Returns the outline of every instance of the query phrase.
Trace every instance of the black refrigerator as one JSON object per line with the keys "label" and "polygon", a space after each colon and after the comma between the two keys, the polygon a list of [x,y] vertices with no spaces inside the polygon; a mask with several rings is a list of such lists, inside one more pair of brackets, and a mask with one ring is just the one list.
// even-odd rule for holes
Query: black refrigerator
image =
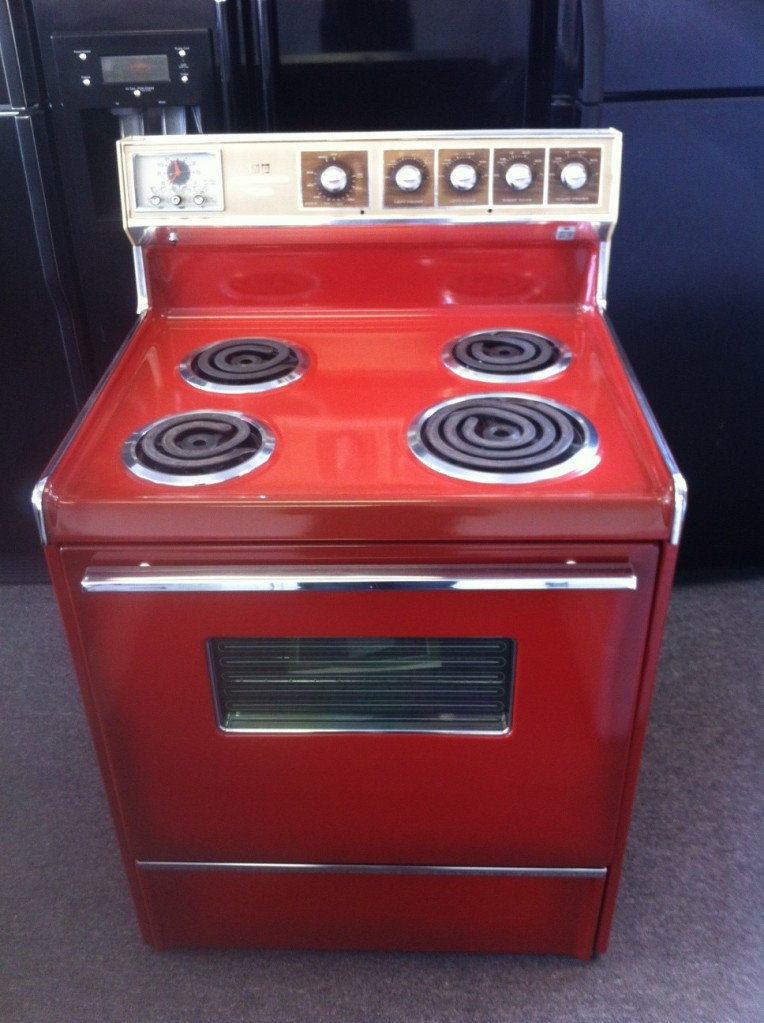
{"label": "black refrigerator", "polygon": [[38,544],[28,499],[35,479],[68,427],[88,390],[81,364],[80,335],[73,307],[75,284],[68,271],[70,256],[50,146],[46,113],[41,105],[32,47],[22,5],[11,0],[0,0],[0,179],[2,183],[3,237],[0,246],[0,343],[5,369],[0,380],[0,480],[0,516],[0,581],[34,578],[42,571],[42,558],[31,560]]}
{"label": "black refrigerator", "polygon": [[764,535],[759,495],[764,491],[764,462],[761,443],[764,367],[764,2],[757,0],[674,0],[670,3],[601,1],[605,43],[600,124],[618,128],[625,134],[620,219],[614,236],[609,289],[609,311],[689,486],[689,506],[681,561],[686,567],[764,566]]}

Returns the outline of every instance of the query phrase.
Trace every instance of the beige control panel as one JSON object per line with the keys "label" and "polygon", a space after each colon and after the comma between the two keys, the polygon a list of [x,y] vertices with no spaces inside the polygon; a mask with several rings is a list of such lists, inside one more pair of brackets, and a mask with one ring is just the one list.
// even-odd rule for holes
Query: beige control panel
{"label": "beige control panel", "polygon": [[579,131],[563,132],[454,133],[333,135],[157,136],[125,139],[118,143],[125,227],[142,228],[164,224],[246,226],[353,221],[565,220],[611,222],[616,221],[622,137],[615,130]]}

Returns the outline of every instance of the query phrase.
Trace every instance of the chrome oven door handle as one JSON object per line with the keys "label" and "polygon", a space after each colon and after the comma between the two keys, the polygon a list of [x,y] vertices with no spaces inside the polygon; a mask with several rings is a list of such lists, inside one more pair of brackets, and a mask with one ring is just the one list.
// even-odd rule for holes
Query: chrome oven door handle
{"label": "chrome oven door handle", "polygon": [[86,571],[81,584],[83,590],[90,593],[115,592],[358,592],[394,590],[404,591],[525,591],[616,590],[637,590],[637,577],[631,565],[566,565],[491,566],[361,566],[333,565],[304,567],[264,566],[92,566]]}

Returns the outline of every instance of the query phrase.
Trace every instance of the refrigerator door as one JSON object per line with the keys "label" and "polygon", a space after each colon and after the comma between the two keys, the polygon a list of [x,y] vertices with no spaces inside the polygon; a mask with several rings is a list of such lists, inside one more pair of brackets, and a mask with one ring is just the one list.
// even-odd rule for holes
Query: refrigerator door
{"label": "refrigerator door", "polygon": [[[4,526],[0,538],[0,579],[13,578],[22,560],[38,556],[38,542],[29,499],[36,479],[69,425],[84,394],[78,375],[74,328],[67,302],[61,267],[54,255],[49,212],[43,191],[45,159],[42,115],[5,114],[0,114],[0,179],[3,183],[4,244],[0,245],[0,343],[5,369],[0,380],[0,430],[4,439],[0,449],[0,518]],[[21,576],[29,577],[25,566]]]}
{"label": "refrigerator door", "polygon": [[696,90],[709,91],[721,89],[764,90],[764,4],[759,0],[662,0],[643,0],[639,3],[607,3],[603,5],[606,42],[605,93],[612,94]]}
{"label": "refrigerator door", "polygon": [[764,205],[761,201],[761,126],[764,122],[764,97],[605,104],[602,121],[624,132],[622,192],[618,227],[614,235],[607,306],[671,447],[688,480],[691,502],[681,556],[687,565],[764,564],[760,504],[749,496],[763,489],[761,449],[761,383],[764,377],[764,292],[760,281],[764,260]]}
{"label": "refrigerator door", "polygon": [[361,5],[354,0],[327,0],[323,3],[300,0],[255,0],[253,7],[252,32],[264,112],[269,110],[275,130],[476,129],[525,124],[532,42],[536,29],[533,0],[477,0],[469,4],[454,0],[433,4],[424,0],[376,0]]}
{"label": "refrigerator door", "polygon": [[23,6],[20,0],[0,0],[0,110],[22,109],[37,103],[40,97],[35,72],[35,68],[28,26]]}

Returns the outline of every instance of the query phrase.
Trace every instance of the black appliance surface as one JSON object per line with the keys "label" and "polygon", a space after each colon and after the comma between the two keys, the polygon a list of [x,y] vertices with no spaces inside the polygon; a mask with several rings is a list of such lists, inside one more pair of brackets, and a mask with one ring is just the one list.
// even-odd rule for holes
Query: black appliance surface
{"label": "black appliance surface", "polygon": [[760,199],[764,169],[760,131],[764,120],[764,5],[758,0],[678,0],[670,4],[653,1],[641,4],[611,3],[603,4],[605,49],[603,99],[598,121],[625,133],[620,217],[612,252],[609,305],[613,320],[676,456],[686,474],[691,497],[681,561],[685,566],[763,565],[764,556],[759,510],[751,495],[764,489],[758,423],[761,416],[760,382],[764,377],[764,291],[760,281],[764,260],[764,207]]}
{"label": "black appliance surface", "polygon": [[688,0],[645,0],[635,3],[598,1],[602,6],[605,39],[604,90],[606,95],[666,92],[717,92],[722,89],[752,90],[764,87],[764,4],[759,0]]}
{"label": "black appliance surface", "polygon": [[21,3],[5,0],[0,3],[0,180],[3,184],[3,242],[0,246],[0,342],[4,363],[0,393],[0,515],[3,529],[0,533],[0,581],[10,565],[12,576],[36,573],[39,545],[30,510],[29,496],[38,473],[65,432],[87,391],[80,370],[77,332],[69,298],[70,281],[66,279],[64,232],[56,217],[56,197],[49,184],[55,179],[47,138],[45,115],[36,102],[38,97],[30,39]]}

